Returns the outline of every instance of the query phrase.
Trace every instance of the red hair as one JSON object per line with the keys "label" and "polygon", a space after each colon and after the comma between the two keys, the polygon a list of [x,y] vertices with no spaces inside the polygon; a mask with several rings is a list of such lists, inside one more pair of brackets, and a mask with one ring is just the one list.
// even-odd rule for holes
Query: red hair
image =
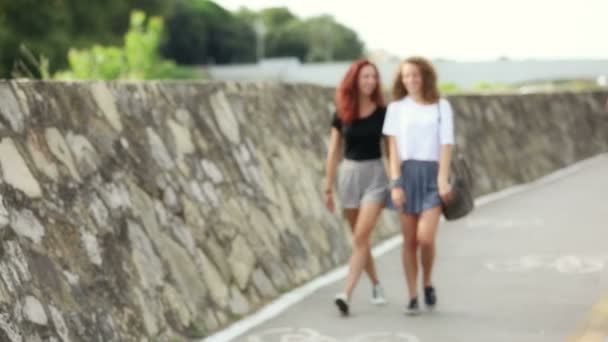
{"label": "red hair", "polygon": [[373,67],[376,73],[378,83],[375,90],[371,95],[371,100],[377,105],[384,105],[384,100],[382,92],[380,88],[380,78],[377,67],[373,63],[366,59],[358,59],[351,64],[342,81],[337,89],[335,98],[337,111],[340,118],[343,123],[351,123],[359,118],[359,84],[358,86],[359,74],[364,67],[369,65]]}

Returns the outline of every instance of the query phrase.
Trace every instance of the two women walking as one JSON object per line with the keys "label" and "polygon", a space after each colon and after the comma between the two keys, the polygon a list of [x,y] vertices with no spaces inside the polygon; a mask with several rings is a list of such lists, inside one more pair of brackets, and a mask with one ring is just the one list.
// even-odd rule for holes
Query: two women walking
{"label": "two women walking", "polygon": [[[379,74],[375,65],[366,60],[355,61],[350,67],[336,94],[336,111],[332,124],[324,187],[326,207],[334,211],[333,187],[337,172],[337,185],[340,202],[353,233],[353,243],[348,274],[343,292],[336,296],[335,303],[342,314],[348,315],[350,300],[361,273],[365,269],[373,284],[372,302],[379,304],[385,303],[371,251],[371,234],[387,201],[391,201],[399,213],[403,237],[402,260],[407,285],[408,303],[404,312],[414,314],[419,313],[418,289],[419,269],[421,269],[424,300],[427,307],[434,307],[437,302],[437,295],[432,279],[436,246],[435,242],[441,210],[441,202],[449,200],[451,187],[448,181],[454,136],[452,110],[448,101],[440,97],[437,85],[437,75],[431,63],[424,58],[412,57],[401,62],[393,87],[393,101],[384,107]],[[386,164],[382,160],[382,143],[388,160]],[[338,167],[340,156],[345,157]]]}

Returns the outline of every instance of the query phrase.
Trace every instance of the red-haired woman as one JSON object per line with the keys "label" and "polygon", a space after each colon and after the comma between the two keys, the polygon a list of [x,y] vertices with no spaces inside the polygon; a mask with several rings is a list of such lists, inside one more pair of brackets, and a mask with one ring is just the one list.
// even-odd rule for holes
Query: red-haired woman
{"label": "red-haired woman", "polygon": [[[387,185],[388,179],[381,154],[382,130],[386,110],[380,86],[379,75],[376,66],[367,60],[357,60],[351,65],[336,92],[336,103],[337,111],[333,116],[329,148],[326,163],[326,176],[324,184],[324,190],[326,206],[330,211],[334,211],[333,192],[334,179],[338,170],[338,193],[345,217],[349,223],[353,234],[352,254],[349,263],[349,271],[344,291],[336,296],[335,303],[343,315],[348,315],[351,295],[364,268],[372,283],[372,304],[385,304],[384,295],[379,283],[370,247],[370,235],[377,222],[388,195]],[[343,150],[344,158],[337,168]]]}
{"label": "red-haired woman", "polygon": [[411,57],[401,63],[394,83],[393,92],[394,101],[388,105],[383,131],[388,137],[389,165],[391,197],[395,206],[402,210],[400,217],[404,241],[402,255],[409,295],[409,302],[405,313],[415,314],[419,312],[417,293],[418,260],[418,249],[420,252],[425,304],[431,308],[435,306],[437,298],[431,277],[435,254],[435,239],[441,212],[441,199],[449,200],[451,187],[448,181],[449,168],[454,140],[453,123],[453,114],[449,101],[441,98],[437,87],[437,75],[431,63],[422,57]]}

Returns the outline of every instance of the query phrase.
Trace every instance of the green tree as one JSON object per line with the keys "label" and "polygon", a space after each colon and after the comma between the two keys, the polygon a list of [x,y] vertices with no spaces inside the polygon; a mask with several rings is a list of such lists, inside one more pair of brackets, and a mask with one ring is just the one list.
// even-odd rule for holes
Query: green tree
{"label": "green tree", "polygon": [[264,38],[265,44],[265,57],[296,57],[302,61],[311,62],[339,60],[350,60],[361,57],[364,51],[364,46],[356,33],[351,29],[335,21],[333,17],[325,15],[302,20],[297,17],[285,7],[266,8],[256,13],[245,8],[238,11],[237,16],[251,25],[255,25],[256,21],[260,20],[264,23],[266,34]]}
{"label": "green tree", "polygon": [[462,90],[459,85],[453,82],[441,82],[439,85],[439,90],[443,93],[448,94],[453,93],[462,92]]}
{"label": "green tree", "polygon": [[181,64],[229,63],[234,62],[247,62],[255,60],[255,34],[251,25],[211,1],[205,0],[179,0],[172,15],[167,22],[168,38],[163,48],[163,54]]}
{"label": "green tree", "polygon": [[331,16],[324,15],[312,18],[305,21],[303,26],[308,37],[309,49],[306,57],[306,61],[315,61],[350,60],[358,58],[362,56],[364,51],[364,46],[354,31],[339,23]]}
{"label": "green tree", "polygon": [[253,11],[245,7],[242,7],[233,14],[238,18],[238,19],[247,23],[251,25],[260,17],[258,12]]}
{"label": "green tree", "polygon": [[308,29],[302,20],[297,17],[286,7],[274,7],[261,10],[257,14],[257,18],[263,22],[266,30],[266,34],[264,38],[265,43],[265,57],[295,57],[302,61],[306,61],[310,48],[310,42],[309,35],[307,31]]}
{"label": "green tree", "polygon": [[267,57],[296,57],[302,61],[306,60],[310,47],[309,38],[305,26],[301,21],[293,20],[288,23],[272,30],[267,34],[265,39],[266,49],[265,47]]}
{"label": "green tree", "polygon": [[300,21],[288,8],[284,7],[274,7],[261,10],[258,15],[263,21],[267,28],[267,29],[272,30],[280,28],[288,24],[293,21]]}
{"label": "green tree", "polygon": [[333,17],[324,15],[301,21],[285,8],[274,8],[261,11],[258,15],[266,25],[268,32],[265,38],[266,57],[298,57],[301,61],[312,62],[340,60],[350,60],[361,57],[364,51],[364,46],[354,31],[335,21]]}
{"label": "green tree", "polygon": [[510,85],[505,83],[498,82],[492,83],[485,81],[478,81],[472,86],[472,90],[477,91],[505,91],[513,89],[513,86]]}
{"label": "green tree", "polygon": [[68,58],[70,67],[69,71],[59,73],[55,76],[60,79],[148,79],[171,78],[177,70],[173,62],[161,59],[159,55],[160,42],[163,32],[163,20],[159,17],[152,17],[147,20],[145,14],[140,11],[134,11],[131,16],[129,31],[124,35],[124,47],[102,46],[96,45],[89,49],[78,50],[70,49]]}
{"label": "green tree", "polygon": [[19,54],[21,44],[25,44],[35,56],[43,55],[53,60],[65,59],[65,52],[70,42],[69,32],[70,28],[69,17],[67,10],[67,4],[63,1],[9,0],[0,1],[0,22],[2,34],[0,38],[0,63],[2,67],[2,77],[8,77]]}
{"label": "green tree", "polygon": [[9,72],[7,66],[12,59],[6,51],[8,51],[8,43],[10,40],[10,35],[9,31],[5,22],[6,21],[4,13],[0,8],[0,78],[5,77]]}
{"label": "green tree", "polygon": [[27,63],[28,58],[24,57],[19,46],[25,46],[37,59],[43,56],[49,60],[51,69],[56,70],[67,66],[67,51],[72,47],[87,47],[93,44],[118,44],[129,25],[129,12],[134,9],[139,8],[151,14],[162,15],[169,13],[174,0],[49,0],[43,1],[35,0],[0,0],[0,77],[8,77],[18,61]]}
{"label": "green tree", "polygon": [[301,22],[298,18],[285,7],[272,7],[256,12],[250,10],[246,8],[242,8],[236,12],[237,18],[253,28],[255,34],[255,28],[262,24],[260,35],[256,34],[255,39],[256,44],[259,43],[263,53],[262,57],[274,57],[295,56],[303,60],[307,53],[308,40]]}
{"label": "green tree", "polygon": [[[52,72],[68,67],[68,56],[79,59],[78,51],[90,49],[91,54],[116,61],[117,52],[102,47],[120,45],[124,34],[129,27],[129,12],[139,8],[148,14],[166,17],[166,39],[161,45],[163,55],[181,64],[193,64],[252,62],[260,55],[271,57],[295,56],[303,61],[321,61],[357,58],[363,53],[362,45],[355,32],[327,16],[301,20],[284,7],[269,8],[256,12],[245,9],[232,13],[209,0],[0,0],[0,77],[7,77],[16,72],[29,77],[42,77],[47,71]],[[108,69],[102,73],[109,75],[122,72],[109,63],[103,66]],[[261,41],[255,31],[263,24],[265,38]],[[76,51],[69,54],[71,47]]]}
{"label": "green tree", "polygon": [[343,25],[336,22],[332,33],[333,41],[333,60],[350,60],[362,57],[365,50],[365,46],[355,31]]}

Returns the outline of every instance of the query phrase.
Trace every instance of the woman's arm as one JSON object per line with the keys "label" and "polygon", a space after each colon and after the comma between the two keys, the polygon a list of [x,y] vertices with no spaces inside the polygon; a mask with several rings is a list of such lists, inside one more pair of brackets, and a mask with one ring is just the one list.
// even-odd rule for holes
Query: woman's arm
{"label": "woman's arm", "polygon": [[401,208],[405,202],[406,198],[400,181],[401,175],[401,161],[399,156],[396,136],[399,134],[399,127],[397,113],[394,102],[388,105],[385,119],[382,131],[385,137],[388,156],[388,164],[389,188],[393,204],[397,208]]}
{"label": "woman's arm", "polygon": [[385,153],[384,154],[382,160],[383,158],[383,162],[385,169],[385,171],[389,179],[391,179],[390,174],[390,158],[389,152],[390,144],[389,137],[387,136],[383,136],[382,141],[384,146],[383,147]]}
{"label": "woman's arm", "polygon": [[438,177],[438,184],[440,191],[440,195],[445,195],[441,193],[441,189],[448,190],[449,186],[450,167],[451,163],[452,155],[452,151],[453,145],[449,144],[441,145],[440,151],[440,155]]}
{"label": "woman's arm", "polygon": [[400,162],[397,147],[396,137],[392,136],[386,136],[388,156],[389,172],[389,180],[393,181],[400,178]]}
{"label": "woman's arm", "polygon": [[401,172],[400,169],[400,158],[398,153],[396,137],[392,136],[387,136],[388,145],[389,173],[389,177],[390,183],[389,187],[393,204],[397,208],[402,208],[405,203],[406,199],[403,189],[400,185]]}
{"label": "woman's arm", "polygon": [[342,140],[340,131],[334,127],[331,128],[330,138],[328,152],[326,160],[325,174],[325,178],[323,186],[323,192],[325,196],[326,205],[331,212],[334,209],[332,196],[334,181],[336,174],[337,167],[340,157]]}
{"label": "woman's arm", "polygon": [[440,100],[439,106],[440,108],[440,141],[439,162],[439,166],[437,182],[440,197],[445,201],[449,200],[451,190],[451,186],[449,182],[452,153],[454,141],[454,136],[453,113],[450,103],[446,100]]}

